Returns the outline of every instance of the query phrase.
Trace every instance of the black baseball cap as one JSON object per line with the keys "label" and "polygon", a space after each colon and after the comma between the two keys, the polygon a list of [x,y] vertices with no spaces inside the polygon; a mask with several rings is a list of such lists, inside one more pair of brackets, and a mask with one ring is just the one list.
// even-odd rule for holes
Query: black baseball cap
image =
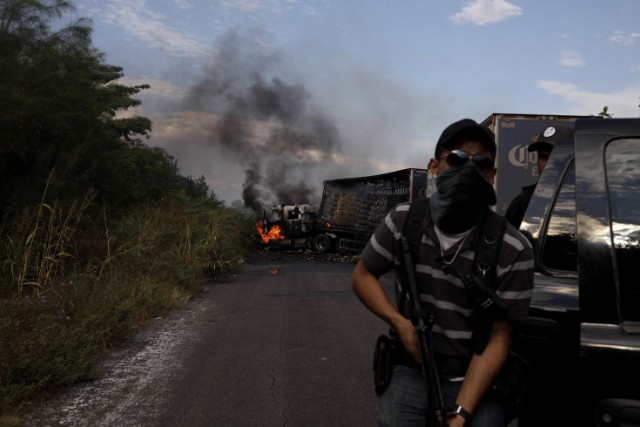
{"label": "black baseball cap", "polygon": [[555,143],[561,140],[572,139],[574,135],[574,130],[570,127],[562,125],[553,125],[548,127],[543,131],[532,139],[534,142],[528,146],[528,151],[530,152],[545,149],[550,150],[554,147]]}
{"label": "black baseball cap", "polygon": [[471,119],[466,118],[450,124],[442,133],[437,142],[435,150],[436,157],[440,157],[440,153],[444,148],[448,148],[464,139],[476,140],[484,144],[487,149],[495,156],[497,150],[496,146],[494,133],[487,127],[478,123]]}

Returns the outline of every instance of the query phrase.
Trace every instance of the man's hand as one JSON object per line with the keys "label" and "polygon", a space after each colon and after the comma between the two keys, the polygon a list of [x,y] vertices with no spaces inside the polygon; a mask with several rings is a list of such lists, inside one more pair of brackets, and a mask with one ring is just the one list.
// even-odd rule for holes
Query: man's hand
{"label": "man's hand", "polygon": [[415,327],[409,319],[403,317],[397,321],[393,326],[402,342],[405,349],[409,354],[417,363],[421,363],[420,354],[417,339],[417,332]]}
{"label": "man's hand", "polygon": [[418,346],[416,329],[410,320],[406,318],[396,310],[395,306],[390,302],[377,277],[373,276],[364,266],[360,261],[352,273],[352,288],[361,301],[374,313],[396,330],[406,350],[417,363],[421,363]]}
{"label": "man's hand", "polygon": [[466,421],[463,416],[459,415],[454,415],[456,416],[452,416],[447,419],[447,426],[450,427],[461,427],[465,426],[466,422]]}
{"label": "man's hand", "polygon": [[467,370],[463,384],[456,400],[457,404],[461,405],[471,413],[473,413],[501,370],[508,355],[513,327],[510,323],[503,321],[495,321],[490,334],[488,342],[482,354],[473,354],[469,367]]}

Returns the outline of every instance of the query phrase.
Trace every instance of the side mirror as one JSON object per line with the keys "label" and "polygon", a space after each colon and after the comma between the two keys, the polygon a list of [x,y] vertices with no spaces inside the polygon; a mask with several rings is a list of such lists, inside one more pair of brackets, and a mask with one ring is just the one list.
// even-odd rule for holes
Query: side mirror
{"label": "side mirror", "polygon": [[640,426],[640,400],[624,399],[618,399],[612,398],[600,401],[596,407],[596,421],[598,427],[629,427]]}

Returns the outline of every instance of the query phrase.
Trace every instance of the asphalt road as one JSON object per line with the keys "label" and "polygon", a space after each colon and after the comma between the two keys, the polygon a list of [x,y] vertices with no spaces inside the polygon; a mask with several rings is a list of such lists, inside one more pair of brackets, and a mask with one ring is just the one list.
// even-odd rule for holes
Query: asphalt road
{"label": "asphalt road", "polygon": [[[376,399],[373,388],[372,355],[376,337],[387,330],[385,324],[366,310],[351,291],[349,284],[350,274],[355,265],[351,262],[326,262],[261,255],[247,262],[242,272],[230,279],[209,286],[191,300],[187,307],[155,321],[124,346],[111,353],[100,365],[102,376],[94,381],[69,387],[32,408],[31,416],[34,426],[375,426]],[[391,289],[391,278],[384,278],[385,285]]]}

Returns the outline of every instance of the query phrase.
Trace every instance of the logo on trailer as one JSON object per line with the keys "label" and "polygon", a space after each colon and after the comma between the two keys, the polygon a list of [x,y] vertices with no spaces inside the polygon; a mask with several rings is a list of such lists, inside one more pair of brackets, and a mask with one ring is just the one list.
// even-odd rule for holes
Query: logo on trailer
{"label": "logo on trailer", "polygon": [[547,138],[548,138],[552,136],[556,133],[556,131],[555,127],[551,126],[547,128],[546,128],[542,135]]}
{"label": "logo on trailer", "polygon": [[528,158],[528,154],[527,147],[520,145],[516,145],[509,151],[508,156],[509,163],[513,165],[513,166],[525,168],[527,167]]}

